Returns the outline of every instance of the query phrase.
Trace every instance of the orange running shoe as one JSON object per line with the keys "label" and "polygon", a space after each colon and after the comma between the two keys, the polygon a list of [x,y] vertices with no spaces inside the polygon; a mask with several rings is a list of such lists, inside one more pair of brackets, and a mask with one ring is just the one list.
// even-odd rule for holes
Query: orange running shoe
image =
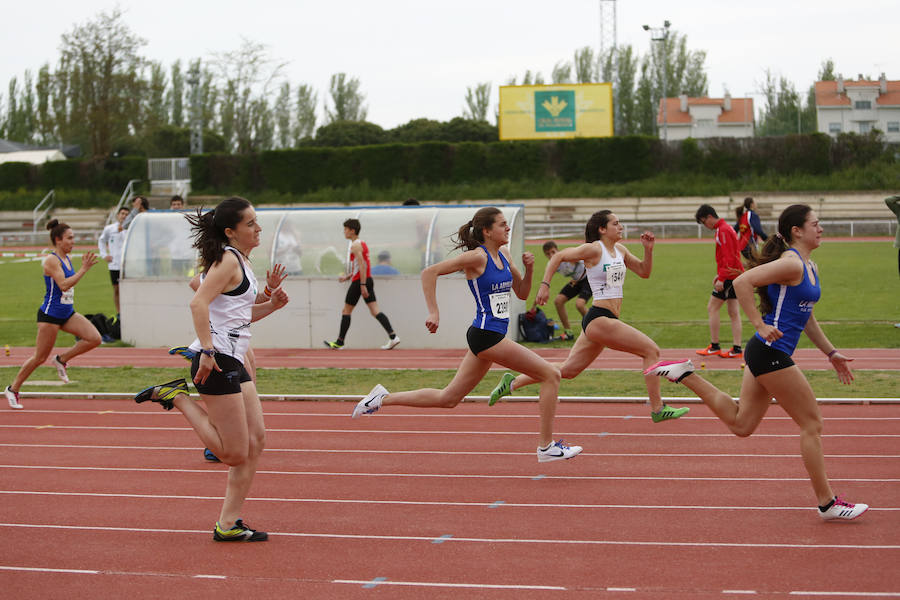
{"label": "orange running shoe", "polygon": [[696,350],[696,354],[707,356],[719,355],[723,351],[719,348],[714,349],[711,343],[706,349]]}
{"label": "orange running shoe", "polygon": [[723,349],[718,355],[724,358],[738,358],[742,357],[742,351],[740,350],[735,351],[734,349]]}

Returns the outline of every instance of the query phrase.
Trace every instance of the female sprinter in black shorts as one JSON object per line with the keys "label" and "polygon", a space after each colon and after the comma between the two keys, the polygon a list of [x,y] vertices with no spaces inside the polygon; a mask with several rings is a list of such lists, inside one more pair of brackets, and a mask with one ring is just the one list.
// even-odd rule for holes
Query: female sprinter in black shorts
{"label": "female sprinter in black shorts", "polygon": [[203,442],[220,461],[230,466],[224,502],[212,538],[217,541],[265,541],[267,533],[250,529],[239,517],[265,443],[265,432],[262,410],[254,382],[243,365],[250,342],[249,324],[283,307],[289,300],[283,289],[276,290],[267,302],[257,303],[257,283],[249,263],[249,252],[259,244],[260,228],[252,205],[244,198],[232,197],[220,203],[215,209],[204,214],[186,215],[192,226],[195,246],[200,251],[200,265],[204,277],[190,304],[197,339],[189,346],[195,353],[191,368],[192,378],[206,409],[188,395],[187,381],[181,379],[145,389],[135,396],[137,402],[152,401],[160,403],[166,410],[176,407],[182,412]]}
{"label": "female sprinter in black shorts", "polygon": [[74,287],[97,261],[96,255],[89,251],[83,255],[81,268],[76,271],[72,264],[70,255],[74,246],[74,233],[68,225],[53,218],[47,225],[54,251],[42,261],[46,293],[43,301],[37,312],[37,332],[34,353],[21,367],[11,385],[6,387],[5,395],[11,409],[24,409],[19,399],[20,387],[36,368],[47,360],[55,344],[60,330],[77,336],[78,340],[72,348],[52,359],[60,380],[69,383],[66,367],[69,360],[100,345],[101,337],[95,326],[86,318],[74,310]]}
{"label": "female sprinter in black shorts", "polygon": [[456,248],[464,248],[466,252],[426,268],[421,275],[428,313],[425,326],[433,334],[439,327],[439,311],[436,293],[436,283],[439,276],[464,271],[476,304],[476,316],[467,333],[468,350],[452,381],[443,389],[423,389],[390,394],[380,383],[357,404],[352,417],[373,413],[383,406],[396,405],[427,407],[453,408],[480,382],[494,362],[527,374],[540,384],[540,429],[537,457],[540,462],[571,458],[581,452],[581,446],[569,447],[560,440],[553,442],[552,430],[557,402],[560,377],[559,371],[532,351],[506,337],[509,318],[510,290],[522,299],[527,299],[530,290],[534,258],[531,253],[524,253],[522,258],[525,266],[524,278],[510,260],[507,246],[510,228],[502,212],[497,207],[480,208],[471,220],[459,229]]}
{"label": "female sprinter in black shorts", "polygon": [[[830,359],[842,383],[849,384],[853,376],[848,364],[851,359],[841,354],[828,339],[813,315],[813,308],[821,294],[819,272],[809,256],[821,243],[822,228],[814,211],[808,205],[791,205],[779,217],[777,234],[770,237],[753,267],[734,280],[734,288],[741,307],[757,331],[745,347],[745,369],[739,403],[694,372],[691,361],[663,361],[649,368],[644,373],[664,376],[674,382],[680,382],[693,391],[737,436],[748,437],[754,432],[769,408],[773,397],[800,428],[800,451],[819,506],[818,514],[825,520],[857,518],[868,509],[867,504],[851,504],[834,495],[826,474],[821,439],[823,420],[812,388],[791,357],[802,332]],[[760,296],[760,310],[753,304],[754,287]]]}
{"label": "female sprinter in black shorts", "polygon": [[[584,261],[594,303],[582,321],[583,335],[579,336],[565,361],[560,368],[562,377],[568,379],[574,378],[589,366],[606,347],[630,353],[642,357],[644,369],[659,361],[659,347],[647,335],[619,319],[623,298],[623,287],[627,268],[643,278],[650,277],[655,237],[649,231],[642,234],[640,239],[644,249],[643,259],[639,260],[622,243],[624,227],[610,210],[602,210],[593,214],[586,224],[584,244],[562,250],[551,257],[547,265],[536,302],[542,305],[549,299],[549,280],[561,261]],[[676,419],[690,411],[687,407],[674,408],[664,404],[661,398],[659,380],[647,375],[645,382],[651,406],[651,417],[654,422]],[[507,372],[492,393],[490,404],[524,386],[535,382],[526,373],[516,377]]]}

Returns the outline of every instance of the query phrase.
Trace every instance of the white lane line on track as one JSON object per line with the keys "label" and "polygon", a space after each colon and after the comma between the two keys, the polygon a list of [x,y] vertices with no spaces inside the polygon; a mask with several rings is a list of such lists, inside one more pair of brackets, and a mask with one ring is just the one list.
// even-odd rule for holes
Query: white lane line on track
{"label": "white lane line on track", "polygon": [[[291,453],[374,454],[429,455],[467,455],[484,456],[484,451],[453,451],[421,450],[367,449],[275,448],[267,447],[264,452]],[[583,452],[578,456],[640,458],[649,457],[674,458],[800,458],[800,454],[763,454],[729,453],[620,453]],[[155,451],[166,450],[199,452],[199,447],[133,446],[59,444],[28,444],[0,443],[0,447],[23,448],[27,447],[58,448],[135,450],[148,450]],[[834,454],[823,456],[828,459],[857,458],[873,459],[880,458],[900,458],[900,455]],[[511,456],[533,456],[533,452],[515,452],[491,451],[490,455]]]}
{"label": "white lane line on track", "polygon": [[[294,428],[267,428],[266,433],[298,433],[302,434],[319,433],[335,434],[412,435],[450,435],[535,436],[533,431],[486,431],[464,430],[388,430],[366,429],[316,429]],[[37,429],[48,426],[59,430],[124,431],[194,431],[189,427],[163,427],[60,425],[49,424],[39,425],[21,425],[1,424],[0,429]],[[605,432],[607,437],[672,438],[734,438],[734,433],[675,433]],[[900,434],[823,434],[821,438],[869,438],[873,439],[890,438],[900,438]],[[782,438],[797,439],[798,433],[794,432],[787,434],[772,434],[754,433],[753,438]],[[566,437],[576,437],[597,434],[584,432],[559,432],[554,435]]]}
{"label": "white lane line on track", "polygon": [[[496,413],[463,414],[421,413],[389,413],[390,418],[437,419],[464,419],[469,418],[502,419],[520,419],[539,420],[539,415],[535,414],[521,415]],[[104,414],[122,416],[182,418],[180,413],[168,411],[130,411],[106,410]],[[327,417],[344,419],[348,417],[348,413],[282,412],[264,412],[264,417]],[[562,415],[556,414],[555,419],[611,420],[616,421],[636,418],[632,415]],[[99,410],[72,410],[26,409],[14,413],[18,415],[33,413],[38,414],[74,414],[97,415]],[[824,421],[899,421],[900,417],[826,417]],[[718,417],[710,416],[683,416],[678,419],[679,422],[690,421],[719,421]],[[793,421],[790,417],[766,416],[764,421]]]}
{"label": "white lane line on track", "polygon": [[[518,503],[499,500],[487,502],[391,500],[318,498],[296,498],[248,497],[246,501],[311,504],[352,504],[375,505],[426,506],[450,506],[500,508],[506,507],[525,508],[550,508],[640,510],[709,510],[728,511],[733,510],[746,511],[750,510],[775,511],[805,511],[812,512],[816,509],[808,506],[742,506],[732,505],[714,506],[692,505],[640,505],[618,504],[577,504],[555,503]],[[116,498],[139,499],[223,501],[221,496],[109,493],[12,490],[0,490],[0,495]],[[877,511],[900,511],[900,507],[876,507],[868,510]]]}
{"label": "white lane line on track", "polygon": [[832,597],[830,596],[839,597],[900,597],[900,592],[871,592],[849,591],[840,592],[836,591],[791,591],[788,595],[797,596]]}
{"label": "white lane line on track", "polygon": [[[763,548],[808,550],[815,549],[868,550],[900,550],[900,545],[822,544],[755,543],[747,542],[699,541],[651,541],[617,540],[513,538],[479,538],[454,537],[446,540],[445,544],[465,543],[492,544],[554,545],[662,547],[713,548],[725,547],[734,548]],[[0,527],[38,529],[55,529],[68,531],[160,533],[168,535],[175,534],[208,534],[208,530],[112,527],[106,526],[37,524],[25,523],[0,523]],[[316,539],[368,540],[387,541],[409,541],[431,543],[434,536],[408,536],[296,532],[269,532],[270,536]]]}
{"label": "white lane line on track", "polygon": [[[532,480],[546,479],[551,480],[616,481],[660,481],[749,482],[792,482],[809,481],[806,477],[788,478],[764,477],[699,477],[677,476],[621,476],[615,475],[605,476],[533,475],[475,474],[417,473],[334,472],[330,471],[305,471],[257,470],[256,475],[273,475],[327,477],[365,477],[461,479]],[[66,470],[114,472],[118,471],[131,472],[219,474],[221,469],[186,469],[139,467],[74,466],[34,465],[10,465],[0,464],[0,469]],[[830,481],[872,483],[899,483],[900,478],[831,478]]]}
{"label": "white lane line on track", "polygon": [[65,569],[54,568],[32,567],[0,565],[0,570],[13,571],[43,572],[50,573],[86,574],[98,574],[102,572],[95,570]]}
{"label": "white lane line on track", "polygon": [[568,588],[559,586],[532,585],[520,584],[485,584],[469,583],[435,582],[392,581],[384,578],[378,578],[371,580],[351,580],[335,579],[330,583],[358,585],[369,588],[388,586],[447,588],[484,589],[557,591],[567,591]]}

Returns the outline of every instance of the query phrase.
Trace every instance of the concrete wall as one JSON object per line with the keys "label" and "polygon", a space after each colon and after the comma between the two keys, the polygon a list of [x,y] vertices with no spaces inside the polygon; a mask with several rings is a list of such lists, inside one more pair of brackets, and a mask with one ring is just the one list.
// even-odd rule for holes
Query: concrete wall
{"label": "concrete wall", "polygon": [[[424,326],[427,313],[419,277],[397,276],[375,278],[375,291],[380,310],[388,316],[394,329],[401,338],[401,348],[462,348],[466,346],[465,333],[474,316],[476,306],[463,276],[445,276],[438,279],[437,288],[440,313],[440,326],[437,333],[431,335]],[[252,326],[252,344],[257,347],[280,348],[324,348],[323,341],[336,339],[348,283],[324,279],[289,278],[283,285],[291,299],[287,306]],[[184,279],[147,281],[125,279],[120,282],[122,334],[123,341],[142,347],[168,347],[188,344],[196,338],[188,306],[192,293]],[[360,300],[352,315],[352,321],[346,344],[348,348],[378,348],[387,341],[387,334]],[[509,336],[516,340],[518,315],[525,310],[525,303],[513,295]]]}

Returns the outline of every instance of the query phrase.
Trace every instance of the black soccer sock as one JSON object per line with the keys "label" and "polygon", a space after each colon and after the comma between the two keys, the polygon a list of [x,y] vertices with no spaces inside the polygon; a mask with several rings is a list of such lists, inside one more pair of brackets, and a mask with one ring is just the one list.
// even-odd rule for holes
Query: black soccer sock
{"label": "black soccer sock", "polygon": [[383,312],[379,312],[375,317],[386,331],[388,333],[389,337],[393,339],[395,336],[394,330],[392,328],[388,318]]}
{"label": "black soccer sock", "polygon": [[338,339],[336,340],[338,344],[343,345],[345,337],[349,329],[351,320],[351,315],[342,315],[340,327],[340,331]]}
{"label": "black soccer sock", "polygon": [[830,502],[824,506],[820,506],[818,507],[821,512],[826,512],[835,502],[835,498],[832,498]]}

